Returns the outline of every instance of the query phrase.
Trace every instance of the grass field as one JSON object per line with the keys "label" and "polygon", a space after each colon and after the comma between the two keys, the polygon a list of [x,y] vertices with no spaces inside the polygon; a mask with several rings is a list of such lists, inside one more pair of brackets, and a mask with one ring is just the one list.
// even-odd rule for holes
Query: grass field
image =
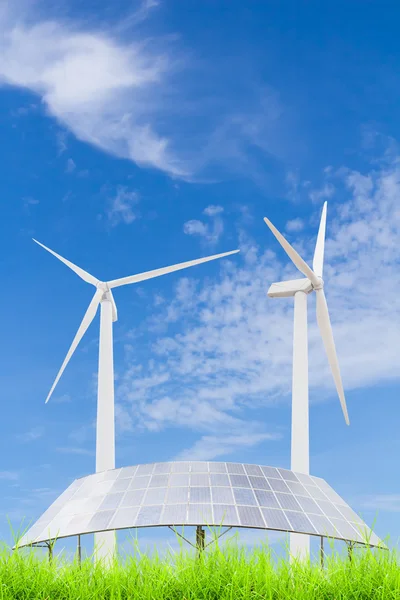
{"label": "grass field", "polygon": [[94,564],[90,557],[84,559],[81,563],[68,561],[61,555],[55,554],[51,562],[39,557],[35,550],[22,550],[11,553],[9,548],[4,547],[0,555],[0,600],[65,600],[70,599],[89,600],[206,600],[260,599],[289,600],[351,600],[400,599],[400,565],[398,551],[360,549],[354,552],[351,563],[347,557],[347,553],[340,554],[334,552],[325,558],[324,570],[320,565],[318,558],[306,563],[292,563],[275,557],[268,546],[260,546],[249,552],[233,540],[221,547],[216,544],[212,546],[198,560],[182,546],[179,552],[172,552],[162,558],[155,552],[150,556],[140,553],[137,546],[132,548],[132,556],[124,560],[116,560],[109,569]]}

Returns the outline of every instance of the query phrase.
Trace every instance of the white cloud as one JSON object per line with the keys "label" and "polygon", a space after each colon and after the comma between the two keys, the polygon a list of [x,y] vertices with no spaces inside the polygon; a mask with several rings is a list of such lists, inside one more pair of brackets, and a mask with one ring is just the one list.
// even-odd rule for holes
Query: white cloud
{"label": "white cloud", "polygon": [[[32,19],[24,21],[14,8],[14,14],[0,14],[0,83],[31,89],[40,96],[49,113],[81,140],[88,142],[114,154],[131,159],[140,165],[155,167],[174,175],[184,175],[185,171],[170,151],[168,138],[156,133],[152,127],[154,104],[151,99],[160,94],[159,88],[170,68],[169,60],[164,52],[152,50],[156,45],[154,39],[151,45],[139,40],[135,43],[123,43],[108,33],[85,28],[80,24],[45,21],[32,23]],[[59,138],[60,152],[65,151],[65,141]]]}
{"label": "white cloud", "polygon": [[304,222],[299,218],[295,218],[297,219],[289,220],[286,224],[286,230],[291,233],[293,232],[297,232],[301,231],[304,227]]}
{"label": "white cloud", "polygon": [[191,220],[185,223],[183,229],[184,233],[188,235],[199,235],[207,243],[211,245],[216,244],[219,240],[224,230],[224,226],[222,218],[220,216],[224,209],[220,206],[209,205],[202,213],[211,219],[211,223],[205,223],[199,220]]}
{"label": "white cloud", "polygon": [[217,458],[231,455],[234,452],[247,448],[255,446],[264,441],[273,441],[281,439],[281,434],[243,432],[236,435],[212,435],[202,436],[191,448],[181,451],[173,460],[213,460]]}
{"label": "white cloud", "polygon": [[369,496],[363,499],[359,502],[359,506],[370,510],[388,512],[400,512],[400,494],[377,494],[379,495]]}
{"label": "white cloud", "polygon": [[[140,362],[140,372],[121,374],[117,396],[132,419],[132,427],[140,426],[155,430],[168,427],[184,427],[200,433],[198,444],[185,452],[213,454],[219,436],[223,447],[225,440],[247,431],[250,437],[270,433],[260,424],[258,430],[241,416],[241,411],[290,400],[292,367],[293,303],[291,299],[267,299],[266,292],[271,282],[300,276],[289,260],[278,261],[272,249],[282,255],[272,237],[264,251],[242,234],[240,255],[220,262],[221,274],[214,282],[186,278],[185,293],[157,307],[152,304],[153,319],[165,328],[153,331],[156,337],[149,348],[153,357],[152,365]],[[398,281],[397,275],[400,262],[400,207],[400,162],[396,160],[366,174],[342,170],[335,183],[343,203],[329,203],[324,277],[328,302],[345,391],[399,379],[398,350],[400,335]],[[332,399],[340,412],[333,381],[315,320],[315,297],[309,296],[309,342],[311,403]],[[306,261],[311,262],[317,233],[317,225],[313,236],[307,236],[301,252]],[[180,322],[179,332],[167,329],[170,322]],[[145,385],[150,378],[155,385]],[[349,402],[350,420],[353,406]]]}
{"label": "white cloud", "polygon": [[211,206],[206,207],[203,212],[206,215],[212,217],[222,213],[224,209],[222,208],[224,207],[213,205],[209,205]]}
{"label": "white cloud", "polygon": [[116,194],[110,203],[110,207],[107,212],[107,217],[112,227],[122,222],[126,224],[132,223],[137,217],[134,207],[139,203],[139,196],[137,192],[128,190],[127,186],[118,186]]}
{"label": "white cloud", "polygon": [[325,200],[331,198],[335,192],[335,188],[332,183],[327,182],[319,189],[315,189],[309,192],[309,197],[313,203],[318,203],[322,200]]}
{"label": "white cloud", "polygon": [[69,158],[67,161],[65,172],[69,174],[75,171],[76,167],[76,165],[73,159]]}
{"label": "white cloud", "polygon": [[[151,35],[145,39],[136,25],[148,17],[159,3],[151,0],[144,1],[139,9],[113,23],[92,25],[75,19],[63,20],[51,17],[48,10],[45,21],[39,14],[37,3],[16,0],[0,10],[0,84],[27,89],[37,95],[48,114],[57,120],[64,132],[57,134],[58,155],[65,152],[67,145],[66,132],[111,154],[134,161],[139,166],[156,168],[173,176],[191,181],[195,178],[220,179],[220,168],[265,182],[265,160],[260,166],[251,151],[255,146],[267,160],[272,156],[281,157],[283,115],[288,119],[287,113],[283,113],[278,94],[267,86],[255,85],[244,68],[237,73],[236,87],[240,79],[246,95],[240,94],[241,104],[225,85],[215,86],[216,81],[231,81],[231,62],[221,58],[210,66],[197,59],[192,49],[183,47],[184,41],[176,32],[163,36]],[[200,96],[198,88],[187,84],[188,76],[202,82]],[[215,167],[218,173],[209,173],[206,169]]]}
{"label": "white cloud", "polygon": [[27,432],[22,434],[18,434],[16,437],[17,440],[22,443],[28,443],[36,440],[42,437],[44,432],[44,428],[42,427],[36,427],[31,429],[31,430]]}

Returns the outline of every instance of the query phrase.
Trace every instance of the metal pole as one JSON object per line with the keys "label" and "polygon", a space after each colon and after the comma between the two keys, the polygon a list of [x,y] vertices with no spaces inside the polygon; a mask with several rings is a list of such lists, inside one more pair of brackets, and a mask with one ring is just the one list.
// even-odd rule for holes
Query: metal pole
{"label": "metal pole", "polygon": [[[104,295],[100,305],[100,329],[98,375],[97,423],[96,428],[96,472],[104,471],[115,468],[115,429],[114,394],[113,347],[113,313],[111,300]],[[106,531],[94,534],[95,560],[99,561],[104,559],[106,563],[116,555],[116,536],[115,531]]]}
{"label": "metal pole", "polygon": [[201,525],[196,526],[196,539],[197,557],[199,558],[205,546],[205,531]]}
{"label": "metal pole", "polygon": [[349,542],[348,545],[348,557],[350,562],[352,562],[353,547],[353,543],[351,542]]}
{"label": "metal pole", "polygon": [[81,564],[81,538],[80,534],[78,534],[77,539],[77,546],[78,562],[80,566]]}
{"label": "metal pole", "polygon": [[321,537],[320,554],[321,566],[322,570],[324,567],[324,539],[322,535]]}
{"label": "metal pole", "polygon": [[[308,342],[307,319],[307,294],[303,291],[297,291],[294,296],[294,320],[293,343],[292,405],[291,442],[291,470],[309,475],[309,394],[308,371]],[[310,555],[310,535],[290,533],[290,560],[299,559],[308,559]]]}
{"label": "metal pole", "polygon": [[53,555],[53,547],[51,543],[51,542],[48,543],[49,559],[49,563],[53,562],[52,561]]}

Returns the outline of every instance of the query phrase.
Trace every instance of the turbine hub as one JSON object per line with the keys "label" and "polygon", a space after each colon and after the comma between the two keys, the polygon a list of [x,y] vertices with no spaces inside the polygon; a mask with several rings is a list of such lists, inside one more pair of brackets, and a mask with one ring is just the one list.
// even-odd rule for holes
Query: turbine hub
{"label": "turbine hub", "polygon": [[312,284],[314,290],[318,290],[323,289],[324,285],[324,282],[322,278],[318,276],[319,284],[317,285]]}
{"label": "turbine hub", "polygon": [[99,281],[96,285],[97,288],[103,290],[105,293],[110,291],[108,284],[105,282],[103,282]]}

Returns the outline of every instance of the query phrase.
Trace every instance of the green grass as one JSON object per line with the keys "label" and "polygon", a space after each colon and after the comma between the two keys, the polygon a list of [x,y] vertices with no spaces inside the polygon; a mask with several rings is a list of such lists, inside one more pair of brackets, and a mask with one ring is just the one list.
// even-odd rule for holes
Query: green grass
{"label": "green grass", "polygon": [[250,599],[287,600],[351,600],[400,599],[400,566],[397,551],[374,551],[367,549],[355,551],[351,563],[347,558],[347,554],[340,555],[334,552],[325,558],[325,567],[322,571],[318,560],[290,564],[284,559],[277,560],[267,545],[258,547],[250,552],[232,540],[222,548],[216,543],[198,559],[181,547],[179,552],[171,552],[162,558],[155,552],[150,556],[140,553],[137,546],[133,548],[132,556],[124,560],[116,560],[110,568],[103,568],[87,557],[81,563],[68,561],[61,555],[55,555],[51,563],[39,557],[36,550],[23,550],[12,552],[5,546],[0,553],[0,600],[65,600],[69,599],[92,600],[245,600]]}

